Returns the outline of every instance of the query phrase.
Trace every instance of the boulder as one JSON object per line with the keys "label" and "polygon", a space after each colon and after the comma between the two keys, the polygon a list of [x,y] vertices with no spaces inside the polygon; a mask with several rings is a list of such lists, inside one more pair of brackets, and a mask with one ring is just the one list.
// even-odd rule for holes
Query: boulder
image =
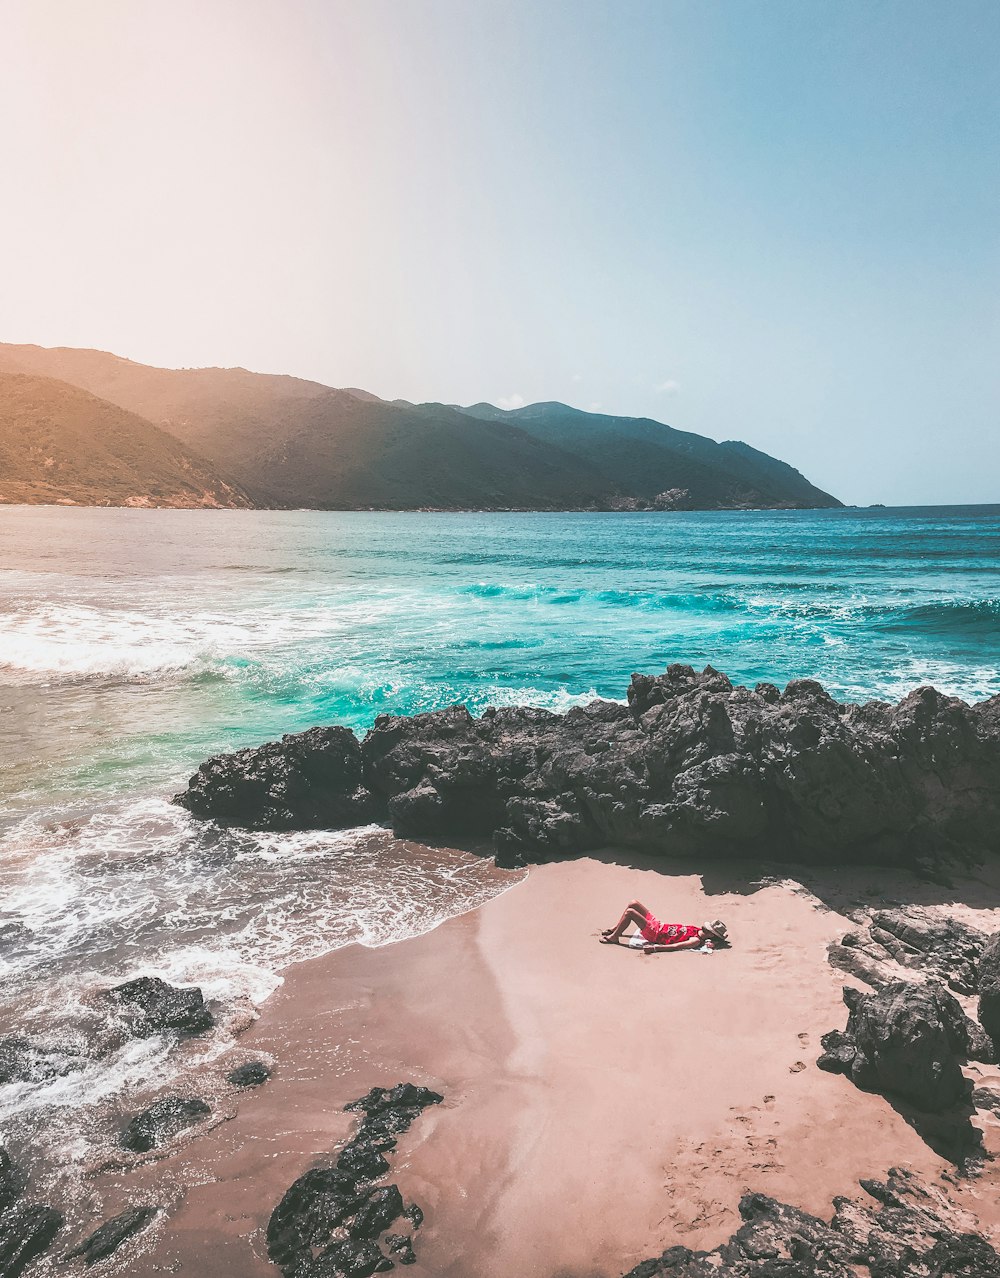
{"label": "boulder", "polygon": [[123,1243],[146,1227],[162,1208],[155,1206],[137,1206],[129,1209],[104,1223],[82,1242],[65,1254],[65,1259],[83,1258],[88,1267],[114,1254]]}
{"label": "boulder", "polygon": [[978,988],[979,992],[978,1015],[980,1023],[998,1050],[1000,1050],[1000,932],[989,938],[983,950],[978,967]]}
{"label": "boulder", "polygon": [[230,1071],[226,1076],[228,1081],[235,1086],[242,1088],[258,1087],[270,1079],[272,1072],[270,1067],[260,1060],[243,1064]]}
{"label": "boulder", "polygon": [[[323,728],[208,760],[176,800],[197,815],[252,828],[281,829],[346,826],[387,819],[399,835],[422,837],[492,837],[505,865],[614,844],[653,854],[822,862],[880,862],[925,869],[946,854],[975,856],[993,849],[1000,816],[1000,696],[973,706],[924,686],[897,703],[838,704],[814,680],[793,680],[780,694],[771,684],[740,688],[716,670],[674,665],[660,676],[633,675],[627,705],[599,700],[561,715],[526,707],[490,709],[476,719],[462,706],[408,717],[380,715],[361,744],[346,728]],[[948,977],[968,981],[965,960]],[[895,937],[907,954],[911,939]]]}
{"label": "boulder", "polygon": [[198,1098],[173,1096],[161,1099],[131,1120],[122,1134],[121,1144],[134,1152],[147,1152],[164,1144],[182,1131],[196,1124],[211,1113],[210,1105]]}
{"label": "boulder", "polygon": [[830,1072],[844,1072],[859,1088],[901,1098],[924,1113],[939,1113],[968,1098],[970,1087],[962,1072],[961,1061],[967,1059],[971,1048],[969,1022],[956,999],[937,983],[896,982],[869,996],[846,986],[843,995],[850,1014],[845,1032],[833,1031],[820,1039],[825,1050],[816,1064]]}
{"label": "boulder", "polygon": [[214,1019],[198,987],[175,987],[157,977],[143,976],[106,990],[99,997],[134,1037],[145,1037],[157,1033],[172,1031],[187,1034],[199,1034],[213,1027]]}
{"label": "boulder", "polygon": [[898,967],[912,969],[917,976],[937,979],[959,994],[968,996],[977,992],[979,963],[987,941],[986,935],[956,919],[913,906],[905,908],[874,912],[865,929],[845,935],[839,944],[831,944],[828,953],[831,964],[878,988],[899,979]]}
{"label": "boulder", "polygon": [[257,829],[341,828],[365,824],[374,818],[374,799],[363,786],[361,749],[353,732],[344,727],[326,727],[284,736],[281,741],[214,757],[203,763],[177,801],[194,815],[225,824]]}

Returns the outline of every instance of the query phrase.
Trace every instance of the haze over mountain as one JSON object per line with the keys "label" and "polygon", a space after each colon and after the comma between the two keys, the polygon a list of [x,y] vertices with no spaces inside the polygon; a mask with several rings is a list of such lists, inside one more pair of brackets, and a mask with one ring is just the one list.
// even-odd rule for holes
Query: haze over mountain
{"label": "haze over mountain", "polygon": [[63,381],[34,375],[0,371],[0,503],[57,503],[89,505],[197,507],[250,507],[254,502],[238,487],[222,479],[208,462],[165,431],[138,416]]}
{"label": "haze over mountain", "polygon": [[[385,401],[361,389],[336,389],[293,377],[219,368],[169,370],[145,366],[102,351],[0,344],[0,371],[32,373],[83,389],[106,403],[110,424],[123,409],[161,436],[165,431],[196,457],[205,459],[233,490],[233,503],[266,506],[338,509],[692,509],[828,507],[841,505],[785,463],[738,442],[719,443],[651,420],[587,413],[559,403],[541,403],[510,411],[482,403],[470,407]],[[82,454],[94,449],[98,432],[72,436]],[[4,500],[50,500],[54,497],[5,496]]]}

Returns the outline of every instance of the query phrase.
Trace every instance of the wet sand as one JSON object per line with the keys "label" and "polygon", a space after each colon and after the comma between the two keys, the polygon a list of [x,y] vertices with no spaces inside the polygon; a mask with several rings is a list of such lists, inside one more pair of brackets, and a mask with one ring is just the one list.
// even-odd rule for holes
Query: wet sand
{"label": "wet sand", "polygon": [[[93,1182],[107,1216],[133,1200],[166,1201],[171,1209],[139,1249],[120,1254],[130,1275],[174,1273],[228,1278],[275,1278],[262,1241],[269,1214],[293,1180],[310,1167],[330,1164],[354,1123],[341,1107],[370,1088],[409,1079],[441,1090],[445,1103],[424,1113],[400,1142],[389,1177],[427,1216],[415,1239],[414,1275],[611,1278],[673,1243],[712,1248],[738,1225],[737,1201],[749,1189],[766,1192],[829,1218],[833,1195],[857,1193],[857,1181],[902,1164],[935,1177],[952,1171],[890,1105],[815,1067],[821,1033],[845,1023],[841,975],[826,963],[825,945],[852,925],[840,911],[861,898],[876,904],[901,883],[883,871],[816,871],[809,889],[789,880],[755,888],[734,867],[716,866],[704,877],[687,866],[608,857],[541,865],[513,889],[424,936],[375,950],[355,946],[291,968],[238,1048],[240,1061],[263,1054],[275,1060],[275,1077],[262,1088],[233,1097],[228,1119],[163,1161]],[[735,944],[725,952],[651,955],[597,944],[598,934],[634,896],[668,920],[725,919]],[[991,1171],[958,1189],[992,1228],[997,1177]],[[1000,927],[1000,913],[981,907],[1000,898],[981,883],[956,912],[985,928]],[[936,901],[940,892],[909,881],[899,899]],[[971,1068],[984,1081],[1000,1081],[995,1067]],[[1000,1146],[990,1125],[986,1145]]]}

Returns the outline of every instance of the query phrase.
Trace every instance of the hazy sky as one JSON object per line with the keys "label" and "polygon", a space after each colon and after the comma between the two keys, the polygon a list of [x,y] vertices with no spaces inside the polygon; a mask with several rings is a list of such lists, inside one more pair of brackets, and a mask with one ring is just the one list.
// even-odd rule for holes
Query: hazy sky
{"label": "hazy sky", "polygon": [[160,366],[242,365],[418,400],[523,402],[552,398],[616,413],[645,414],[718,438],[741,438],[789,461],[848,502],[1000,502],[1000,4],[992,0],[359,0],[0,0],[0,245],[0,339],[97,347]]}

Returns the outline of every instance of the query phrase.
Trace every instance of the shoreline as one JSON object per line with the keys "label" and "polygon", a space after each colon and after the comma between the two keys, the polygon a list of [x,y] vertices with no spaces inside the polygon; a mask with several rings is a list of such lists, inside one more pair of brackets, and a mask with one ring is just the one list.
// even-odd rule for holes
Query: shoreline
{"label": "shoreline", "polygon": [[[175,1204],[129,1256],[129,1273],[141,1278],[167,1272],[228,1278],[274,1278],[262,1237],[271,1211],[294,1180],[311,1167],[331,1165],[356,1124],[342,1106],[374,1086],[412,1080],[444,1093],[444,1104],[424,1113],[391,1156],[390,1180],[427,1215],[415,1238],[414,1275],[577,1275],[612,1278],[674,1243],[710,1249],[733,1232],[741,1193],[758,1190],[829,1219],[834,1195],[857,1193],[857,1181],[900,1165],[950,1183],[956,1175],[888,1103],[816,1068],[820,1034],[843,1025],[842,975],[826,963],[825,944],[850,928],[850,905],[891,897],[941,907],[961,897],[902,873],[868,867],[804,871],[802,877],[753,886],[743,866],[719,863],[698,872],[689,864],[604,853],[542,865],[485,904],[414,938],[372,949],[354,945],[293,966],[238,1045],[239,1057],[265,1056],[275,1062],[275,1077],[259,1089],[232,1097],[232,1115],[159,1162],[94,1179],[104,1218],[167,1189]],[[597,945],[597,934],[636,895],[665,917],[724,917],[735,941],[731,951],[652,956]],[[1000,1225],[1000,1210],[990,1206],[999,1177],[988,1167],[957,1190],[988,1232]],[[954,907],[995,931],[1000,911]],[[986,1116],[986,1147],[1000,1148],[997,1123]],[[995,1067],[971,1067],[977,1081],[1000,1082]],[[999,899],[982,881],[970,900]]]}

